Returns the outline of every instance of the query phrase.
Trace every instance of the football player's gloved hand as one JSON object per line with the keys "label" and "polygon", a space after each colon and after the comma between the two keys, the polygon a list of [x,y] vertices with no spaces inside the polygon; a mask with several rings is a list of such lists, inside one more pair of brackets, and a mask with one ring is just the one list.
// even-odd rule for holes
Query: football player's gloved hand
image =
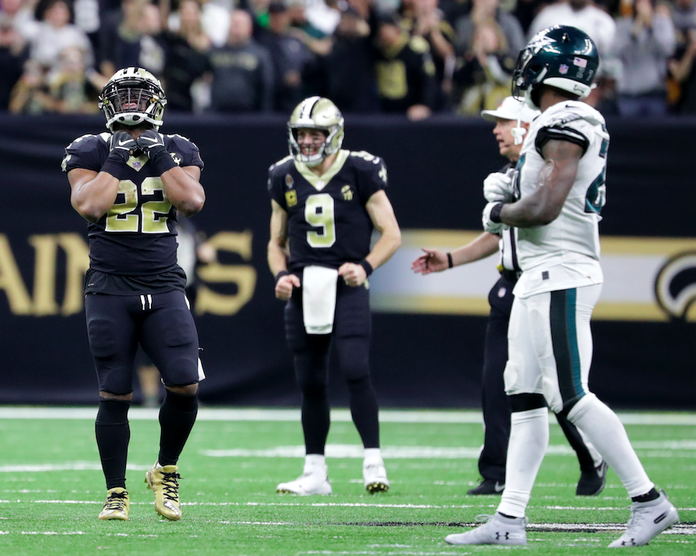
{"label": "football player's gloved hand", "polygon": [[117,131],[112,134],[110,149],[110,156],[117,156],[125,162],[127,162],[132,154],[138,147],[135,141],[130,134],[124,131]]}
{"label": "football player's gloved hand", "polygon": [[117,131],[112,134],[109,146],[110,152],[100,171],[108,173],[119,179],[121,172],[126,165],[133,152],[138,149],[136,142],[129,133],[122,131]]}
{"label": "football player's gloved hand", "polygon": [[483,182],[483,188],[484,196],[488,202],[511,202],[513,199],[513,182],[514,170],[509,170],[505,174],[498,172],[491,173]]}
{"label": "football player's gloved hand", "polygon": [[153,129],[145,130],[137,139],[136,142],[138,146],[148,157],[152,163],[157,174],[160,175],[169,170],[177,165],[168,152],[164,144],[164,139],[162,135]]}
{"label": "football player's gloved hand", "polygon": [[504,204],[501,202],[489,202],[485,207],[482,216],[482,223],[485,231],[494,234],[500,234],[505,229],[510,228],[500,220],[500,212]]}

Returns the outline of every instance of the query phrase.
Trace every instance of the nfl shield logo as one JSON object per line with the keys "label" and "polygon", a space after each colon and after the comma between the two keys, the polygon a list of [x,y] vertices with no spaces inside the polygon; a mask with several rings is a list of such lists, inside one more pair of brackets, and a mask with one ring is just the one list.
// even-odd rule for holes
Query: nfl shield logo
{"label": "nfl shield logo", "polygon": [[564,75],[568,73],[569,67],[568,65],[562,64],[561,64],[559,68],[559,73]]}
{"label": "nfl shield logo", "polygon": [[133,168],[137,171],[139,171],[141,169],[142,165],[143,164],[139,161],[134,161],[133,164]]}

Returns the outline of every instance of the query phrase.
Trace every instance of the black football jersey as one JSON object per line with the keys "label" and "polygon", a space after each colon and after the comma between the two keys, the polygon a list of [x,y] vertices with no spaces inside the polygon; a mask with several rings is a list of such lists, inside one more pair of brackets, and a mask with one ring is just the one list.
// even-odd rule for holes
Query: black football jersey
{"label": "black football jersey", "polygon": [[[153,172],[147,156],[136,152],[140,156],[131,156],[119,179],[119,192],[111,209],[96,223],[88,223],[88,237],[90,252],[90,270],[115,275],[142,277],[164,274],[177,270],[176,210],[166,196],[161,178]],[[99,172],[109,153],[110,132],[97,135],[85,135],[75,140],[67,147],[62,166],[64,173],[76,168],[83,168]],[[177,135],[163,135],[165,147],[179,167],[197,166],[203,170],[203,164],[196,145],[184,137]]]}
{"label": "black football jersey", "polygon": [[306,266],[317,265],[338,269],[345,262],[359,263],[369,253],[373,225],[365,206],[372,194],[387,188],[387,170],[383,160],[364,151],[358,152],[340,150],[334,163],[326,173],[320,177],[313,173],[305,164],[296,162],[291,155],[271,166],[269,170],[268,187],[271,197],[288,213],[288,234],[290,255],[288,266],[291,271],[296,271]]}

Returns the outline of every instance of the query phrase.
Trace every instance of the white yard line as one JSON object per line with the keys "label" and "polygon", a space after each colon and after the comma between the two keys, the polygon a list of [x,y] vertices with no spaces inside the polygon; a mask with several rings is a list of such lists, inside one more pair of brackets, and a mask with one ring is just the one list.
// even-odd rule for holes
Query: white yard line
{"label": "white yard line", "polygon": [[[423,423],[446,424],[454,423],[477,424],[482,422],[481,411],[393,410],[381,410],[380,421],[384,423]],[[244,409],[200,408],[198,415],[198,421],[260,421],[265,422],[300,421],[300,412],[296,409],[274,409],[252,408]],[[30,407],[0,406],[0,419],[65,419],[94,420],[97,411],[97,407]],[[621,412],[617,414],[625,425],[673,425],[696,426],[696,413],[644,412]],[[130,420],[157,420],[159,409],[130,408],[129,415]],[[352,422],[349,410],[339,409],[331,412],[332,422]]]}

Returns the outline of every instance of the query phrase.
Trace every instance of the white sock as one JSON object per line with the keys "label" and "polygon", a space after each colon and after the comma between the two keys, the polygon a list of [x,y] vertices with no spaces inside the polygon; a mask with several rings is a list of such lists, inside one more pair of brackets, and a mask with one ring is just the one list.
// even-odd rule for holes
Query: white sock
{"label": "white sock", "polygon": [[648,492],[654,485],[650,480],[630,443],[624,427],[614,412],[593,394],[589,393],[578,402],[568,414],[568,419],[580,429],[582,433],[588,437],[592,443],[623,483],[630,497],[639,496]]}
{"label": "white sock", "polygon": [[505,489],[502,495],[502,499],[497,511],[506,515],[516,517],[524,517],[526,509],[536,477],[546,452],[549,440],[548,408],[539,408],[520,412],[513,412],[511,418],[511,430],[507,456]]}
{"label": "white sock", "polygon": [[364,466],[366,465],[379,464],[383,464],[383,459],[381,455],[381,448],[364,448]]}
{"label": "white sock", "polygon": [[305,462],[304,469],[306,471],[310,468],[316,469],[317,468],[322,469],[325,473],[327,468],[325,455],[317,454],[307,454],[305,458]]}

